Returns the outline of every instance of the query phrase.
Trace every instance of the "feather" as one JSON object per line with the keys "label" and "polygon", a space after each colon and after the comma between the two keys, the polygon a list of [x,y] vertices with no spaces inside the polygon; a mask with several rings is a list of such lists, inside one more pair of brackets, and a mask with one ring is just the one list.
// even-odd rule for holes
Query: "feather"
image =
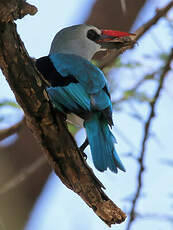
{"label": "feather", "polygon": [[106,121],[100,112],[94,113],[90,120],[86,120],[85,122],[85,126],[87,133],[88,140],[90,145],[93,161],[95,166],[99,171],[103,171],[107,169],[108,168],[112,171],[116,173],[118,172],[117,168],[118,168],[123,171],[125,171],[125,169],[114,147],[115,138],[114,137],[110,130]]}

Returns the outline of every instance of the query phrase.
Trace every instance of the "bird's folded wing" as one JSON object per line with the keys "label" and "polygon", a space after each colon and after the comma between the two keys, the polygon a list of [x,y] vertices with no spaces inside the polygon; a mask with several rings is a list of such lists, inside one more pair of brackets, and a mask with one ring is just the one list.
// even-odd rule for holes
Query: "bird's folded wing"
{"label": "bird's folded wing", "polygon": [[87,60],[79,56],[72,54],[67,54],[57,53],[50,55],[51,62],[52,61],[54,65],[54,66],[59,73],[64,77],[71,75],[73,75],[85,89],[86,90],[88,94],[94,94],[103,89],[106,83],[106,80],[101,70],[100,70],[95,66]]}

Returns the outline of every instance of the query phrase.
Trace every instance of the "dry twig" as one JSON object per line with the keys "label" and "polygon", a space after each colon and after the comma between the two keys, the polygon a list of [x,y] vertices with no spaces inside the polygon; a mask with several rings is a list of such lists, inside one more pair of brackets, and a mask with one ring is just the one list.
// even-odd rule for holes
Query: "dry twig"
{"label": "dry twig", "polygon": [[160,77],[159,83],[154,95],[153,100],[150,104],[150,110],[149,115],[144,127],[144,134],[142,142],[142,146],[141,150],[139,154],[140,156],[138,160],[139,162],[139,169],[137,179],[138,177],[138,182],[137,189],[134,195],[133,201],[132,202],[132,206],[130,212],[130,217],[127,226],[126,230],[130,230],[132,224],[136,217],[135,215],[137,202],[140,196],[141,191],[142,187],[142,178],[144,171],[144,161],[146,153],[146,147],[148,138],[150,133],[149,133],[153,118],[154,118],[155,114],[155,109],[162,89],[168,72],[169,72],[170,68],[171,62],[173,59],[173,50],[172,48],[171,53],[167,61]]}
{"label": "dry twig", "polygon": [[[164,7],[156,10],[156,15],[148,21],[148,22],[144,24],[135,31],[136,37],[134,37],[134,41],[138,41],[140,37],[154,25],[158,22],[159,19],[166,15],[169,10],[173,7],[173,1],[172,1],[169,3]],[[117,51],[115,50],[113,51],[108,55],[100,61],[99,67],[102,69],[104,68],[112,65],[117,57],[126,50],[130,48],[133,48],[134,45],[130,46],[132,47],[126,47],[122,48]]]}

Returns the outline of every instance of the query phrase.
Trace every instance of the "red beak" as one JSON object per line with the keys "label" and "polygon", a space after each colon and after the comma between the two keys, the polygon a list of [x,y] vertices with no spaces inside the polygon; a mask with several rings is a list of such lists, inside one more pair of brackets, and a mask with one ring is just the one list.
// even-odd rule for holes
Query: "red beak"
{"label": "red beak", "polygon": [[101,34],[98,40],[97,41],[103,48],[110,49],[118,49],[122,47],[127,46],[133,43],[135,43],[134,40],[136,34],[119,31],[109,30],[101,30]]}
{"label": "red beak", "polygon": [[124,32],[120,31],[108,30],[101,30],[102,34],[103,35],[108,36],[114,38],[119,38],[126,37],[137,36],[135,34],[131,33]]}

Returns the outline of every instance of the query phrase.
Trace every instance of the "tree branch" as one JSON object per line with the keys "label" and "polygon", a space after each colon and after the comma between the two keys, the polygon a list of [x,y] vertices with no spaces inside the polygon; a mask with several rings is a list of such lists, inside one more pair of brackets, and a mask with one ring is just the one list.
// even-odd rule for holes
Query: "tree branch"
{"label": "tree branch", "polygon": [[24,119],[21,120],[21,121],[10,127],[5,129],[0,130],[0,141],[1,141],[6,138],[18,132],[22,126],[24,122]]}
{"label": "tree branch", "polygon": [[166,6],[160,9],[156,9],[156,13],[154,17],[150,19],[147,23],[144,24],[135,31],[136,36],[137,35],[135,39],[137,40],[147,31],[154,25],[158,22],[159,19],[166,15],[169,10],[173,7],[173,1],[170,1]]}
{"label": "tree branch", "polygon": [[[144,24],[135,31],[136,36],[134,36],[134,41],[138,41],[141,36],[146,32],[154,25],[157,23],[160,18],[166,15],[169,10],[173,7],[173,1],[171,1],[164,7],[160,9],[157,9],[156,12],[155,16],[148,21],[148,22]],[[99,66],[102,69],[110,65],[111,66],[114,62],[117,57],[126,50],[130,48],[133,48],[134,44],[130,45],[132,46],[127,46],[122,48],[118,50],[113,50],[106,56],[100,61]]]}
{"label": "tree branch", "polygon": [[9,23],[0,23],[0,66],[9,84],[15,95],[18,102],[23,109],[26,116],[26,120],[29,127],[40,144],[45,154],[50,165],[61,180],[67,187],[77,193],[98,216],[109,226],[116,223],[120,223],[125,220],[126,216],[107,196],[101,189],[105,187],[101,183],[95,176],[92,171],[86,163],[77,147],[77,145],[68,131],[66,125],[64,118],[59,112],[54,110],[50,102],[45,89],[47,85],[40,79],[42,79],[34,64],[34,61],[29,57],[21,40],[16,31],[16,25],[11,22]]}
{"label": "tree branch", "polygon": [[33,15],[37,12],[37,8],[34,6],[27,3],[26,1],[22,0],[1,0],[0,3],[0,21],[3,22],[8,22],[19,19],[23,18],[24,16],[28,14]]}
{"label": "tree branch", "polygon": [[142,142],[142,146],[139,156],[140,154],[139,160],[138,158],[139,164],[139,169],[137,179],[138,177],[138,184],[137,189],[134,195],[133,201],[132,202],[132,206],[130,212],[130,217],[127,226],[126,230],[130,230],[132,224],[136,217],[135,215],[136,211],[136,207],[138,199],[139,199],[142,187],[142,179],[144,171],[144,160],[146,153],[146,147],[148,138],[150,133],[149,133],[152,122],[152,120],[155,116],[155,108],[157,103],[159,99],[160,93],[162,89],[168,72],[169,72],[170,68],[171,62],[173,59],[173,50],[172,48],[171,53],[166,63],[160,78],[159,84],[156,90],[154,95],[153,100],[150,104],[150,112],[147,120],[144,127],[144,134]]}

